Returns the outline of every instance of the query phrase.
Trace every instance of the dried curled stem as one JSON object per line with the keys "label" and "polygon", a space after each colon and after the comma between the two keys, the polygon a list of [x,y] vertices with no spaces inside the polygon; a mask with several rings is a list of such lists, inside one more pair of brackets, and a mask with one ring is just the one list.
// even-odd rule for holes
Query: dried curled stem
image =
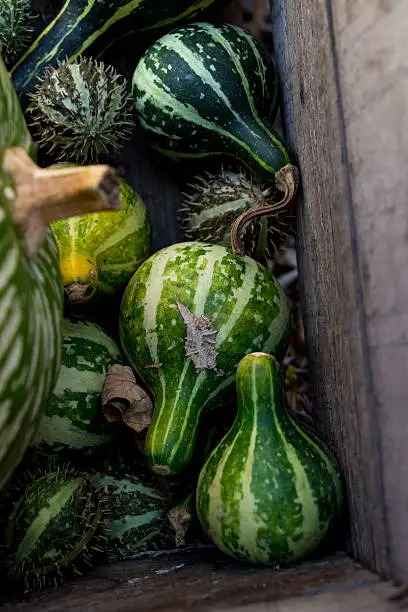
{"label": "dried curled stem", "polygon": [[241,214],[233,223],[231,229],[231,245],[234,253],[241,256],[245,255],[245,250],[241,235],[244,228],[253,219],[275,214],[287,208],[292,202],[296,194],[299,183],[299,172],[297,167],[291,164],[287,164],[276,173],[275,178],[275,184],[278,189],[284,193],[283,197],[279,202],[250,209]]}
{"label": "dried curled stem", "polygon": [[120,208],[119,187],[115,171],[107,165],[95,165],[80,167],[67,167],[51,169],[42,169],[33,162],[24,149],[17,147],[5,150],[3,161],[3,168],[10,176],[12,181],[9,196],[13,203],[13,218],[23,234],[29,255],[35,255],[42,246],[49,223],[64,218],[82,214]]}

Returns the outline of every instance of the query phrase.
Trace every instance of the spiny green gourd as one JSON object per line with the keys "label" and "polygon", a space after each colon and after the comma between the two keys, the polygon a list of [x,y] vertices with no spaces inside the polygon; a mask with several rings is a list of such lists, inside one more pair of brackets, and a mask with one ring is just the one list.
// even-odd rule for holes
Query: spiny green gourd
{"label": "spiny green gourd", "polygon": [[[231,233],[232,225],[237,218],[246,211],[270,205],[274,202],[274,197],[271,192],[271,186],[262,185],[242,170],[237,172],[222,169],[218,173],[199,176],[195,177],[194,183],[189,185],[190,189],[184,196],[184,200],[179,209],[179,217],[181,225],[188,239],[220,244],[227,247],[231,246]],[[290,215],[285,211],[281,211],[278,215],[254,220],[246,227],[243,239],[246,254],[260,258],[266,254],[270,256],[281,247],[291,230]]]}
{"label": "spiny green gourd", "polygon": [[98,301],[105,296],[113,295],[123,288],[140,264],[150,255],[152,242],[151,222],[149,214],[143,201],[125,180],[118,178],[122,210],[109,213],[93,213],[62,220],[51,224],[52,231],[59,247],[60,267],[63,280],[66,301],[70,304],[88,304]]}
{"label": "spiny green gourd", "polygon": [[63,299],[63,290],[58,261],[58,248],[48,226],[49,222],[67,215],[112,208],[118,205],[118,188],[114,172],[104,166],[56,171],[50,174],[38,168],[28,154],[34,156],[34,148],[4,63],[0,58],[0,322],[0,489],[4,486],[23,456],[36,430],[48,397],[56,381],[59,372],[62,340],[61,323]]}
{"label": "spiny green gourd", "polygon": [[58,161],[91,162],[104,160],[117,154],[120,150],[125,140],[131,133],[134,126],[130,99],[127,90],[127,81],[112,68],[90,58],[81,58],[74,62],[63,61],[55,68],[49,66],[45,69],[43,78],[34,91],[29,109],[31,127],[39,145]]}
{"label": "spiny green gourd", "polygon": [[151,145],[159,151],[174,159],[195,158],[220,154],[230,155],[237,158],[263,179],[272,180],[276,172],[290,162],[289,154],[270,124],[276,114],[278,97],[278,80],[273,59],[269,56],[259,42],[244,29],[225,24],[219,27],[203,22],[189,25],[165,35],[149,48],[139,62],[134,73],[132,85],[136,110],[141,124]]}
{"label": "spiny green gourd", "polygon": [[124,292],[120,312],[120,337],[124,353],[147,387],[151,389],[155,399],[155,407],[145,443],[145,452],[148,464],[154,472],[164,475],[180,472],[190,461],[194,447],[201,415],[206,407],[234,384],[236,368],[240,359],[245,353],[257,350],[272,352],[281,360],[286,351],[290,328],[290,310],[283,290],[267,269],[248,257],[239,257],[223,246],[199,242],[184,242],[162,249],[144,262],[131,279]]}
{"label": "spiny green gourd", "polygon": [[101,396],[109,367],[113,364],[122,362],[122,358],[118,347],[102,328],[95,324],[84,321],[76,317],[65,317],[62,323],[63,342],[61,368],[56,384],[45,407],[45,413],[39,424],[32,446],[51,453],[72,452],[90,453],[112,441],[113,435],[104,428],[101,400]]}
{"label": "spiny green gourd", "polygon": [[101,527],[102,511],[101,501],[84,475],[71,468],[61,468],[35,476],[30,482],[27,476],[25,490],[17,501],[9,518],[6,535],[9,552],[9,574],[12,580],[30,587],[38,587],[61,580],[65,574],[76,573],[87,564],[94,554],[100,552],[98,537],[98,531]]}
{"label": "spiny green gourd", "polygon": [[233,426],[212,452],[201,471],[196,492],[198,516],[205,532],[222,551],[240,560],[263,564],[278,565],[296,561],[312,553],[337,523],[341,516],[343,503],[342,487],[337,465],[321,443],[298,426],[288,412],[285,400],[283,379],[277,360],[271,355],[260,352],[244,356],[238,366],[236,381],[238,412]]}
{"label": "spiny green gourd", "polygon": [[225,4],[227,0],[152,0],[72,0],[65,0],[59,13],[53,21],[38,37],[13,68],[12,77],[15,88],[24,108],[28,105],[29,94],[33,92],[37,80],[42,77],[44,70],[47,66],[56,67],[59,60],[66,59],[71,62],[90,49],[97,42],[101,42],[100,46],[103,50],[112,42],[133,31],[144,32],[170,28],[179,22],[190,20],[207,9]]}
{"label": "spiny green gourd", "polygon": [[93,471],[87,474],[93,487],[104,494],[104,516],[102,530],[104,541],[103,546],[109,560],[128,558],[147,551],[160,550],[168,548],[174,548],[174,535],[171,530],[167,517],[167,513],[171,506],[171,499],[168,486],[163,480],[154,478],[153,475],[122,473],[116,470],[104,472]]}
{"label": "spiny green gourd", "polygon": [[21,55],[29,45],[33,29],[30,22],[32,17],[31,10],[31,0],[2,0],[0,3],[0,36],[1,54],[6,65],[9,69]]}

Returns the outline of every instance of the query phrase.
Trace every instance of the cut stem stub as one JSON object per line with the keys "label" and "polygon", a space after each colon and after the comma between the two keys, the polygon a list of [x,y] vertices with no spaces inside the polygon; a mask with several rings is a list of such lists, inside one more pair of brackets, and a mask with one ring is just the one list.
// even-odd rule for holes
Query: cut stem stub
{"label": "cut stem stub", "polygon": [[10,176],[12,180],[13,219],[22,232],[29,255],[35,255],[43,244],[49,223],[64,218],[88,213],[121,208],[119,193],[119,186],[115,170],[106,165],[93,165],[81,167],[49,169],[42,169],[33,162],[24,149],[16,147],[5,150],[3,160],[3,168]]}

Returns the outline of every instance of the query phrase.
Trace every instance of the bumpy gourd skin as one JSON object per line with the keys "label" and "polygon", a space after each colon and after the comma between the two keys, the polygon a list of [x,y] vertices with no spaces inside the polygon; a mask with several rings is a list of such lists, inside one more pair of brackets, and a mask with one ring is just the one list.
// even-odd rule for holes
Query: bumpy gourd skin
{"label": "bumpy gourd skin", "polygon": [[51,24],[45,29],[13,68],[12,73],[13,82],[24,109],[28,104],[30,95],[33,91],[39,77],[41,77],[46,66],[57,66],[59,60],[73,60],[100,41],[100,50],[106,50],[107,45],[124,35],[133,31],[145,31],[172,27],[180,21],[191,19],[206,9],[225,4],[226,0],[65,0],[60,12]]}
{"label": "bumpy gourd skin", "polygon": [[[127,286],[122,300],[120,314],[120,333],[122,346],[126,356],[155,396],[155,407],[145,444],[147,461],[153,471],[161,474],[178,473],[190,462],[194,448],[201,416],[206,406],[217,399],[234,384],[236,368],[242,355],[251,350],[268,350],[282,359],[286,351],[290,328],[290,312],[286,298],[281,287],[265,268],[248,257],[238,257],[225,247],[198,242],[187,242],[173,245],[153,254],[136,272]],[[187,326],[179,310],[178,304],[190,310],[196,323],[207,327],[200,345],[209,356],[198,369],[195,349],[186,349]]]}
{"label": "bumpy gourd skin", "polygon": [[244,29],[225,24],[219,27],[203,22],[185,26],[164,36],[149,48],[138,64],[133,76],[133,94],[137,113],[151,145],[162,153],[174,159],[193,158],[223,154],[236,157],[262,179],[271,180],[279,169],[290,163],[290,155],[277,135],[270,126],[276,114],[278,98],[278,80],[274,62],[257,40]]}
{"label": "bumpy gourd skin", "polygon": [[12,218],[12,212],[15,202],[15,195],[11,178],[2,167],[5,147],[17,146],[24,147],[33,157],[34,153],[33,145],[5,67],[0,57],[0,284],[0,489],[4,486],[20,461],[35,431],[42,413],[44,404],[55,383],[59,371],[62,338],[61,329],[63,290],[58,261],[58,248],[49,230],[44,244],[36,256],[28,257],[22,237]]}
{"label": "bumpy gourd skin", "polygon": [[343,502],[341,482],[336,464],[318,440],[305,433],[293,420],[286,407],[283,380],[277,361],[271,354],[253,353],[244,357],[238,366],[236,383],[238,404],[238,413],[233,425],[208,458],[200,474],[197,490],[197,512],[203,528],[216,545],[226,553],[240,560],[269,565],[278,565],[298,560],[313,552],[339,520]]}

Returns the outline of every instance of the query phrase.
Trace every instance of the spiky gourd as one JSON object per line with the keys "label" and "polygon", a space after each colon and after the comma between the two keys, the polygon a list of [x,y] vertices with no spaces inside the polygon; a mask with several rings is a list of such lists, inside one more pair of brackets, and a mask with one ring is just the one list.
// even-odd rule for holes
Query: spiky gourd
{"label": "spiky gourd", "polygon": [[1,54],[7,67],[10,68],[20,56],[24,50],[28,47],[33,29],[30,24],[31,18],[31,0],[1,0],[0,5],[0,36]]}
{"label": "spiky gourd", "polygon": [[98,301],[105,296],[113,295],[122,289],[138,267],[150,254],[152,241],[150,216],[143,201],[127,182],[119,178],[121,210],[110,213],[105,212],[85,215],[55,222],[51,227],[59,248],[60,268],[63,280],[66,301],[70,304],[88,304]]}
{"label": "spiky gourd", "polygon": [[255,350],[273,352],[281,360],[286,351],[290,328],[290,310],[283,290],[267,269],[248,257],[238,257],[225,247],[199,242],[184,242],[164,248],[145,261],[131,279],[124,292],[120,312],[120,337],[124,353],[147,387],[151,389],[155,399],[155,406],[145,445],[146,460],[153,471],[165,475],[181,471],[190,461],[196,440],[199,422],[205,408],[233,386],[238,362],[245,353]]}
{"label": "spiky gourd", "polygon": [[272,180],[276,172],[290,162],[289,154],[280,139],[270,126],[276,114],[278,105],[278,80],[274,62],[259,42],[244,29],[225,24],[219,27],[204,22],[189,25],[165,35],[149,48],[139,62],[133,76],[132,87],[136,110],[141,124],[151,145],[160,152],[174,159],[193,158],[223,154],[237,158],[263,179]]}
{"label": "spiky gourd", "polygon": [[107,166],[59,170],[50,174],[39,168],[28,155],[34,156],[34,148],[17,99],[4,64],[0,57],[0,328],[0,489],[4,486],[23,456],[36,430],[48,397],[57,379],[60,363],[62,337],[61,328],[63,297],[62,281],[59,270],[57,245],[48,227],[49,222],[71,214],[78,214],[117,206],[118,190],[113,173]]}
{"label": "spiky gourd", "polygon": [[154,0],[66,0],[59,13],[52,22],[38,37],[13,69],[12,76],[14,85],[24,109],[28,102],[28,97],[47,66],[56,67],[59,60],[75,61],[79,55],[96,48],[95,42],[103,52],[108,45],[133,31],[145,32],[171,28],[179,22],[190,20],[207,9],[226,4],[227,0]]}
{"label": "spiky gourd", "polygon": [[39,144],[46,151],[53,155],[56,160],[78,162],[92,162],[104,160],[117,154],[120,150],[125,139],[131,134],[134,124],[132,118],[131,105],[127,90],[127,81],[112,68],[90,58],[81,58],[74,62],[63,61],[55,68],[47,67],[43,78],[33,93],[29,109],[33,131]]}
{"label": "spiky gourd", "polygon": [[51,453],[72,452],[90,453],[95,450],[110,443],[114,436],[103,427],[103,418],[101,402],[101,395],[110,365],[123,362],[120,351],[114,340],[110,338],[102,328],[95,324],[72,317],[63,319],[62,325],[63,341],[61,367],[56,384],[45,407],[45,413],[39,424],[32,446]]}
{"label": "spiky gourd", "polygon": [[[190,185],[190,190],[185,195],[184,200],[179,209],[179,216],[182,227],[188,239],[220,244],[227,247],[231,246],[231,230],[233,222],[246,211],[271,204],[275,201],[270,186],[263,186],[243,171],[228,171],[221,170],[220,172],[196,177],[194,184]],[[270,255],[283,244],[290,231],[290,223],[289,216],[285,210],[278,215],[267,218],[254,219],[246,228],[243,240],[246,254],[261,258],[265,254]]]}
{"label": "spiky gourd", "polygon": [[96,490],[103,492],[104,500],[104,516],[102,530],[104,541],[103,547],[110,560],[121,558],[129,558],[143,552],[174,547],[174,537],[167,518],[167,513],[171,507],[171,499],[169,490],[166,483],[151,476],[132,473],[121,473],[117,471],[103,472],[96,471],[88,473],[89,480]]}
{"label": "spiky gourd", "polygon": [[312,553],[325,538],[332,528],[337,527],[343,508],[343,492],[337,465],[321,442],[298,426],[288,411],[285,400],[283,377],[277,360],[271,355],[263,353],[252,353],[243,357],[238,366],[236,381],[238,412],[232,427],[212,452],[201,471],[196,492],[197,510],[199,519],[205,532],[222,551],[240,560],[269,565],[278,565],[298,560]]}
{"label": "spiky gourd", "polygon": [[76,570],[91,557],[97,545],[96,535],[101,523],[102,513],[101,503],[93,488],[84,475],[70,468],[55,470],[36,477],[27,484],[23,493],[15,505],[9,519],[6,536],[10,553],[9,564],[9,574],[11,578],[28,586],[40,586],[62,578],[65,573]]}

